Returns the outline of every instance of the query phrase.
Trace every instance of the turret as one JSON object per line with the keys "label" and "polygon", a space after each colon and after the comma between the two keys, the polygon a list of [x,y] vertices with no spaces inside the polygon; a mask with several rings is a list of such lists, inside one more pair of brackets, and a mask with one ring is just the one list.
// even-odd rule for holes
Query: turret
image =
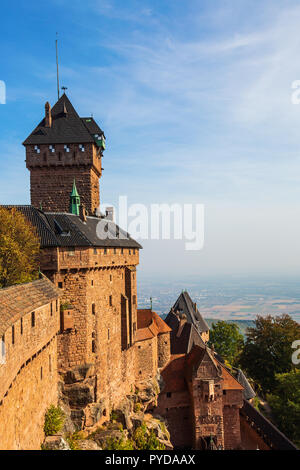
{"label": "turret", "polygon": [[26,165],[30,172],[31,204],[37,208],[43,207],[43,211],[60,212],[70,212],[70,189],[75,179],[81,202],[85,207],[88,214],[93,216],[100,205],[99,179],[102,174],[102,159],[105,146],[105,137],[103,132],[92,117],[80,118],[67,96],[63,94],[52,109],[48,101],[45,106],[45,115],[41,122],[23,143],[26,148]]}

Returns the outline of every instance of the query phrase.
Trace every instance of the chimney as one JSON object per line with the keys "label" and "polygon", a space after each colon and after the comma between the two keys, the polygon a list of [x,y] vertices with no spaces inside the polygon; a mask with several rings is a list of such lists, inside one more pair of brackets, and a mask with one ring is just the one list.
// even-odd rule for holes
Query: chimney
{"label": "chimney", "polygon": [[107,207],[106,210],[106,219],[113,221],[114,219],[114,208],[112,207]]}
{"label": "chimney", "polygon": [[176,336],[177,338],[180,337],[185,324],[187,321],[186,316],[187,315],[183,314],[179,317],[179,325],[178,330]]}
{"label": "chimney", "polygon": [[80,219],[84,222],[86,222],[87,218],[87,212],[84,205],[82,203],[79,207],[79,215]]}
{"label": "chimney", "polygon": [[45,127],[52,127],[52,122],[51,107],[49,103],[50,102],[46,102],[45,107]]}

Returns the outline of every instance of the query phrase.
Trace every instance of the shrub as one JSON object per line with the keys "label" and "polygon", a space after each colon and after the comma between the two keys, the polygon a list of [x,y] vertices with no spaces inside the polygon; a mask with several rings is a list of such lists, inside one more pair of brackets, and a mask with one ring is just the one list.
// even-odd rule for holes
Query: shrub
{"label": "shrub", "polygon": [[47,411],[45,415],[44,430],[45,435],[48,436],[54,435],[58,433],[62,428],[64,423],[65,417],[64,413],[60,407],[56,407],[52,404],[49,409]]}
{"label": "shrub", "polygon": [[119,439],[115,438],[111,438],[107,439],[104,449],[107,450],[134,450],[134,446],[132,440],[123,438]]}
{"label": "shrub", "polygon": [[136,403],[134,406],[134,412],[136,413],[140,411],[141,409],[141,403]]}

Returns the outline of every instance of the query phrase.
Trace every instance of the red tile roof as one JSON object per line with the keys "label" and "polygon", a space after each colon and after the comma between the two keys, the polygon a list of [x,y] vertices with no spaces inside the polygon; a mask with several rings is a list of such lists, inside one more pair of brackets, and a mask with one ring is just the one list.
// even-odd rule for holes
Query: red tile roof
{"label": "red tile roof", "polygon": [[139,309],[137,312],[137,322],[136,341],[143,341],[165,333],[169,333],[171,330],[165,322],[154,312],[149,309]]}

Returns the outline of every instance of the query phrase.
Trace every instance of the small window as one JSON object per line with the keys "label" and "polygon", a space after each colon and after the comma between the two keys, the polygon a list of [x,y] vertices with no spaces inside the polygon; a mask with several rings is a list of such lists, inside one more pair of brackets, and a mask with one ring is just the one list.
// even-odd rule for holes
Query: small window
{"label": "small window", "polygon": [[112,282],[112,275],[110,275],[110,282]]}
{"label": "small window", "polygon": [[79,144],[79,148],[81,152],[85,152],[85,148],[83,144]]}
{"label": "small window", "polygon": [[114,248],[114,254],[117,254],[117,250],[118,249]]}
{"label": "small window", "polygon": [[51,355],[49,355],[49,372],[53,371],[52,370],[52,366]]}
{"label": "small window", "polygon": [[92,340],[92,353],[96,353],[96,344],[95,340]]}
{"label": "small window", "polygon": [[92,314],[95,315],[96,314],[96,310],[95,303],[93,303],[92,306]]}
{"label": "small window", "polygon": [[110,295],[109,298],[109,306],[112,306],[113,305],[112,300],[112,295]]}
{"label": "small window", "polygon": [[56,313],[58,310],[58,300],[56,300]]}
{"label": "small window", "polygon": [[64,151],[67,153],[71,152],[70,151],[70,147],[68,145],[64,145]]}
{"label": "small window", "polygon": [[35,312],[32,312],[31,315],[31,327],[35,327]]}
{"label": "small window", "polygon": [[51,153],[54,153],[55,151],[55,146],[51,145],[49,145],[49,149]]}
{"label": "small window", "polygon": [[35,153],[40,154],[40,147],[37,145],[34,146]]}
{"label": "small window", "polygon": [[133,305],[136,305],[136,295],[133,295]]}
{"label": "small window", "polygon": [[91,280],[91,285],[93,288],[94,284],[94,280]]}
{"label": "small window", "polygon": [[94,248],[94,255],[97,255],[97,248]]}
{"label": "small window", "polygon": [[50,306],[50,314],[52,317],[53,313],[53,305],[51,301]]}
{"label": "small window", "polygon": [[133,255],[135,255],[136,250],[134,248],[133,251]]}
{"label": "small window", "polygon": [[167,392],[167,395],[166,393],[167,398],[171,398],[172,397],[172,393],[171,392]]}
{"label": "small window", "polygon": [[58,286],[59,288],[63,288],[63,282],[58,282]]}
{"label": "small window", "polygon": [[124,250],[125,249],[121,248],[121,254],[124,254]]}
{"label": "small window", "polygon": [[13,324],[12,329],[12,343],[14,346],[15,342],[15,328]]}
{"label": "small window", "polygon": [[62,156],[60,151],[58,154],[58,160],[61,161],[61,156]]}
{"label": "small window", "polygon": [[42,381],[43,378],[43,369],[41,366],[40,373],[40,377]]}
{"label": "small window", "polygon": [[223,390],[223,395],[226,395],[226,390]]}
{"label": "small window", "polygon": [[110,338],[110,330],[108,328],[108,341]]}
{"label": "small window", "polygon": [[23,318],[21,318],[20,321],[20,334],[23,335]]}
{"label": "small window", "polygon": [[68,250],[68,255],[70,256],[74,256],[75,254],[75,247],[69,247]]}
{"label": "small window", "polygon": [[104,255],[108,254],[107,253],[107,248],[104,248]]}
{"label": "small window", "polygon": [[129,249],[129,255],[131,255],[131,249]]}

